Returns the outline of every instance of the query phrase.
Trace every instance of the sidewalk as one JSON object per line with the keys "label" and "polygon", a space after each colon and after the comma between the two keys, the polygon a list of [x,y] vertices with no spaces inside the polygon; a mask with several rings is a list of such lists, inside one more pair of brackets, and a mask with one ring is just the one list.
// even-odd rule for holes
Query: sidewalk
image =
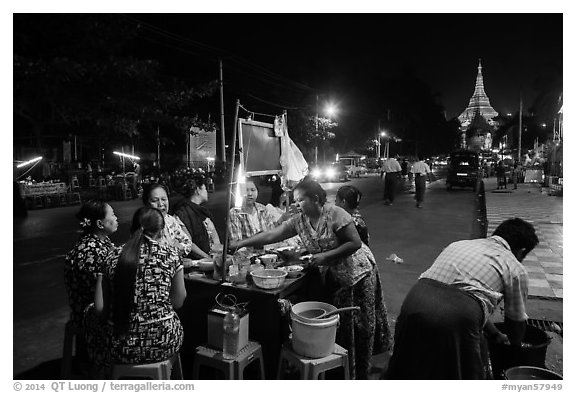
{"label": "sidewalk", "polygon": [[[515,191],[510,183],[507,189],[497,190],[496,177],[484,179],[486,202],[486,211],[488,223],[487,232],[489,236],[503,220],[514,217],[519,217],[533,224],[540,242],[537,246],[525,259],[523,263],[529,273],[529,292],[527,306],[527,313],[529,317],[529,324],[544,329],[552,339],[546,354],[546,368],[563,375],[563,198],[542,193],[540,185],[536,183],[520,183]],[[502,319],[502,315],[494,315],[493,321],[498,321]]]}
{"label": "sidewalk", "polygon": [[486,206],[488,225],[487,232],[489,236],[501,222],[508,218],[519,217],[533,224],[540,242],[536,248],[527,256],[523,263],[529,273],[529,296],[534,297],[563,299],[563,198],[542,194],[540,185],[536,183],[520,183],[515,191],[510,183],[507,189],[497,190],[496,177],[484,179],[486,198]]}

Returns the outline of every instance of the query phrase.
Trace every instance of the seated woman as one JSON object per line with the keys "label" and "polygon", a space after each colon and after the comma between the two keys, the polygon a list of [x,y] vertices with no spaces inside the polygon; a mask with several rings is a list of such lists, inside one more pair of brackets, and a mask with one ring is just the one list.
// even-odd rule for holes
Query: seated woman
{"label": "seated woman", "polygon": [[103,272],[106,257],[115,247],[108,237],[118,229],[117,219],[111,206],[101,200],[91,200],[83,204],[76,216],[80,223],[83,233],[71,251],[66,254],[64,265],[64,280],[71,310],[70,319],[76,328],[81,328],[86,307],[94,302],[95,288],[98,273]]}
{"label": "seated woman", "polygon": [[165,224],[163,214],[155,208],[142,207],[134,215],[132,226],[132,235],[121,251],[113,253],[105,270],[102,283],[102,303],[96,301],[96,311],[111,327],[111,336],[110,361],[114,363],[138,364],[162,361],[170,358],[179,351],[183,340],[183,331],[178,315],[173,311],[183,305],[186,295],[184,283],[182,262],[174,249],[160,242]]}
{"label": "seated woman", "polygon": [[193,245],[190,236],[187,232],[186,228],[180,219],[169,214],[169,201],[166,190],[163,185],[157,183],[153,183],[144,188],[142,197],[144,205],[150,207],[160,210],[163,215],[165,224],[160,241],[176,248],[181,257],[188,255],[192,249]]}
{"label": "seated woman", "polygon": [[[230,209],[229,229],[229,238],[232,240],[239,240],[247,238],[257,233],[265,231],[274,228],[289,217],[291,213],[280,214],[279,209],[270,205],[267,207],[257,201],[259,190],[254,179],[248,178],[245,183],[245,192],[243,195],[243,203],[241,208],[235,208]],[[289,245],[298,247],[302,244],[296,236],[295,238],[289,239],[282,243],[271,245],[272,247],[276,247]]]}
{"label": "seated woman", "polygon": [[275,227],[275,221],[265,206],[257,201],[259,190],[254,179],[247,178],[245,184],[245,192],[243,196],[243,203],[240,209],[234,207],[230,209],[229,226],[229,238],[233,240],[239,240],[251,237],[257,233],[271,229]]}
{"label": "seated woman", "polygon": [[326,276],[326,296],[329,302],[338,308],[353,306],[360,306],[359,313],[341,313],[340,318],[340,325],[337,332],[336,342],[348,350],[351,378],[367,379],[371,356],[390,349],[390,332],[382,299],[377,296],[378,278],[375,261],[371,251],[360,239],[351,216],[343,209],[337,206],[326,204],[326,193],[316,181],[306,180],[295,186],[294,195],[299,212],[276,228],[255,235],[249,238],[230,242],[231,252],[240,247],[259,246],[276,242],[298,234],[312,256],[309,267],[324,267],[328,269]]}
{"label": "seated woman", "polygon": [[213,221],[211,212],[206,208],[201,205],[208,201],[208,192],[204,176],[194,176],[194,179],[188,179],[180,191],[185,197],[177,203],[173,210],[174,217],[179,218],[186,228],[191,237],[192,241],[191,251],[187,258],[197,259],[209,257],[213,246],[221,243]]}

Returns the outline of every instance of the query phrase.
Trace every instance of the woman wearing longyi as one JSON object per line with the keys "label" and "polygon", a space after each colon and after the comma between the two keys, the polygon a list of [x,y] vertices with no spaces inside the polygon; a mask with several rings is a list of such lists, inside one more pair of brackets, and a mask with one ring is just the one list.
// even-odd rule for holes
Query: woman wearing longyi
{"label": "woman wearing longyi", "polygon": [[390,349],[390,332],[387,322],[384,318],[383,326],[376,327],[375,304],[375,290],[376,286],[375,261],[370,249],[361,241],[351,216],[342,208],[326,203],[326,193],[316,181],[306,180],[295,186],[294,196],[299,212],[277,227],[245,239],[231,242],[229,246],[231,252],[240,247],[261,246],[280,241],[298,234],[305,247],[313,254],[308,264],[312,267],[322,267],[327,269],[325,292],[329,302],[338,308],[353,306],[360,306],[359,313],[345,313],[340,315],[340,326],[337,333],[336,342],[348,350],[350,364],[351,378],[366,379],[372,355]]}

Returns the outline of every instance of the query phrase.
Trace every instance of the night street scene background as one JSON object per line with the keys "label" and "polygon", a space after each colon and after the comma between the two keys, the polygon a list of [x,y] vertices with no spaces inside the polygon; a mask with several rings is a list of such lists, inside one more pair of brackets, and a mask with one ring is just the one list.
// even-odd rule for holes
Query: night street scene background
{"label": "night street scene background", "polygon": [[[142,184],[159,181],[169,188],[171,205],[182,198],[180,188],[192,171],[212,176],[215,185],[207,203],[221,239],[225,232],[234,122],[238,118],[270,123],[285,112],[289,134],[311,168],[321,168],[343,156],[354,156],[364,169],[361,176],[344,180],[363,191],[361,210],[370,229],[392,327],[408,290],[444,247],[455,240],[489,236],[499,215],[514,214],[539,224],[538,233],[552,259],[535,261],[547,287],[530,293],[530,319],[543,322],[553,338],[546,360],[546,368],[570,378],[563,366],[563,288],[563,196],[564,32],[569,22],[562,13],[500,13],[491,6],[492,13],[379,14],[360,13],[230,14],[159,13],[13,14],[12,51],[13,265],[12,274],[13,356],[6,361],[7,377],[17,380],[57,380],[61,376],[62,342],[69,311],[61,261],[79,236],[76,214],[82,201],[102,197],[113,207],[120,227],[110,238],[118,246],[127,241],[133,212],[141,205]],[[395,207],[382,207],[381,159],[389,156],[413,163],[420,157],[433,167],[423,209],[414,209],[412,178],[403,180]],[[447,156],[459,147],[475,150],[486,165],[477,188],[446,190]],[[537,174],[509,192],[513,202],[504,202],[490,165],[502,160],[511,172],[514,162],[521,162],[527,174]],[[259,203],[268,204],[274,191],[270,176],[261,176]],[[496,116],[464,112],[486,97]],[[331,203],[342,182],[322,181]],[[62,194],[34,195],[35,186],[50,190],[63,187]],[[388,358],[376,358],[373,370],[384,370]],[[394,252],[406,261],[401,266],[386,259]],[[235,147],[235,165],[240,157]],[[192,379],[185,368],[184,379]]]}

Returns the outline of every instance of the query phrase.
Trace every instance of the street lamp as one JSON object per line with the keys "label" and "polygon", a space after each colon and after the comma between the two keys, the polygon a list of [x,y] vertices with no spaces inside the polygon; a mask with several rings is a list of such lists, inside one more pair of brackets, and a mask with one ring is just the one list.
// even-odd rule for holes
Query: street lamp
{"label": "street lamp", "polygon": [[327,115],[329,119],[336,114],[337,109],[336,106],[330,103],[326,106],[325,110]]}
{"label": "street lamp", "polygon": [[377,147],[377,159],[380,160],[381,152],[381,139],[382,137],[386,137],[386,132],[381,132],[378,134]]}
{"label": "street lamp", "polygon": [[[381,145],[380,138],[381,137],[385,137],[386,139],[386,143],[384,151],[384,156],[387,160],[389,157],[389,142],[390,138],[388,137],[387,136],[386,132],[381,132],[379,135],[379,146]],[[380,151],[378,152],[379,156],[380,156]]]}

